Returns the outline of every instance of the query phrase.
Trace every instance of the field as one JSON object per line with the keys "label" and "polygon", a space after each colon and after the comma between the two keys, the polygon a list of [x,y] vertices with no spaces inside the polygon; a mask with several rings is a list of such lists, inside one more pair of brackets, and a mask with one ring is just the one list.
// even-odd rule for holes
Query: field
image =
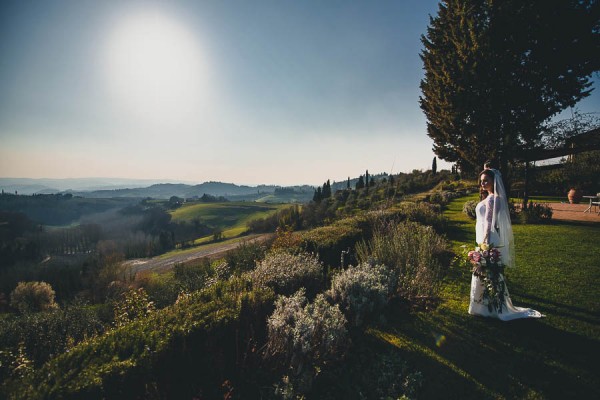
{"label": "field", "polygon": [[[227,202],[223,203],[188,203],[172,212],[172,221],[177,222],[185,221],[190,222],[198,218],[202,223],[221,229],[224,238],[229,238],[236,237],[244,233],[247,229],[247,223],[252,220],[267,217],[275,213],[281,209],[290,206],[285,204],[275,204],[243,202]],[[198,239],[194,244],[200,244],[211,240],[212,236],[208,236],[203,238]]]}

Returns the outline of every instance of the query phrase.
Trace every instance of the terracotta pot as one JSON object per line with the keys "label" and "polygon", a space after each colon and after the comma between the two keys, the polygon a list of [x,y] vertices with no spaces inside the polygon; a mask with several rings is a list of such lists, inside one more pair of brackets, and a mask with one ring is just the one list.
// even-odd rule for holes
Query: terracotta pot
{"label": "terracotta pot", "polygon": [[570,203],[573,204],[579,204],[582,198],[581,190],[573,188],[568,192],[568,198]]}

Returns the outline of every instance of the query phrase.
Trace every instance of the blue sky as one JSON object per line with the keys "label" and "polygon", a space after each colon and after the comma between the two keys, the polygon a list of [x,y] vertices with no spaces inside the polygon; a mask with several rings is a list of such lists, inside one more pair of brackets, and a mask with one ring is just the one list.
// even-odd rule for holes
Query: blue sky
{"label": "blue sky", "polygon": [[[419,84],[422,74],[420,35],[425,32],[429,15],[437,12],[437,0],[363,1],[61,1],[43,1],[2,1],[0,10],[0,177],[60,178],[103,177],[172,179],[198,183],[211,180],[248,184],[319,184],[328,179],[341,180],[369,171],[394,173],[430,168],[433,155],[424,117],[418,105]],[[581,112],[600,111],[600,94],[596,93],[578,105]]]}

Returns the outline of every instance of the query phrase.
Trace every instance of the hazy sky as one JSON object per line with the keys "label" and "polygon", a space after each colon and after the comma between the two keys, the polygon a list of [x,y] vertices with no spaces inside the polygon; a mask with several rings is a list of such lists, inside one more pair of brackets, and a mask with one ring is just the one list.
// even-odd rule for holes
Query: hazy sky
{"label": "hazy sky", "polygon": [[[437,0],[355,1],[231,1],[88,1],[4,1],[0,2],[0,177],[62,178],[105,177],[174,179],[199,183],[210,180],[247,184],[320,184],[327,179],[342,180],[369,172],[404,172],[432,167],[432,141],[427,137],[425,119],[418,105],[419,84],[422,74],[420,35],[426,31],[428,16],[437,14]],[[596,92],[578,106],[582,112],[600,111],[600,89],[596,78]]]}

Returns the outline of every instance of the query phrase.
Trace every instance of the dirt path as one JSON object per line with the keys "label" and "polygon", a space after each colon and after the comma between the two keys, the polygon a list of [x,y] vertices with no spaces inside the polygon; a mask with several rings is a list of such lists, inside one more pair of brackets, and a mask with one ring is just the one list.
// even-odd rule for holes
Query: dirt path
{"label": "dirt path", "polygon": [[132,267],[135,273],[143,271],[151,271],[158,272],[167,270],[171,268],[177,263],[187,263],[198,259],[207,257],[216,258],[222,256],[228,251],[233,249],[240,245],[243,240],[248,243],[261,242],[266,240],[272,236],[272,234],[261,234],[251,236],[232,242],[227,243],[217,246],[200,246],[194,251],[187,251],[167,257],[161,256],[151,258],[127,260],[124,264]]}

